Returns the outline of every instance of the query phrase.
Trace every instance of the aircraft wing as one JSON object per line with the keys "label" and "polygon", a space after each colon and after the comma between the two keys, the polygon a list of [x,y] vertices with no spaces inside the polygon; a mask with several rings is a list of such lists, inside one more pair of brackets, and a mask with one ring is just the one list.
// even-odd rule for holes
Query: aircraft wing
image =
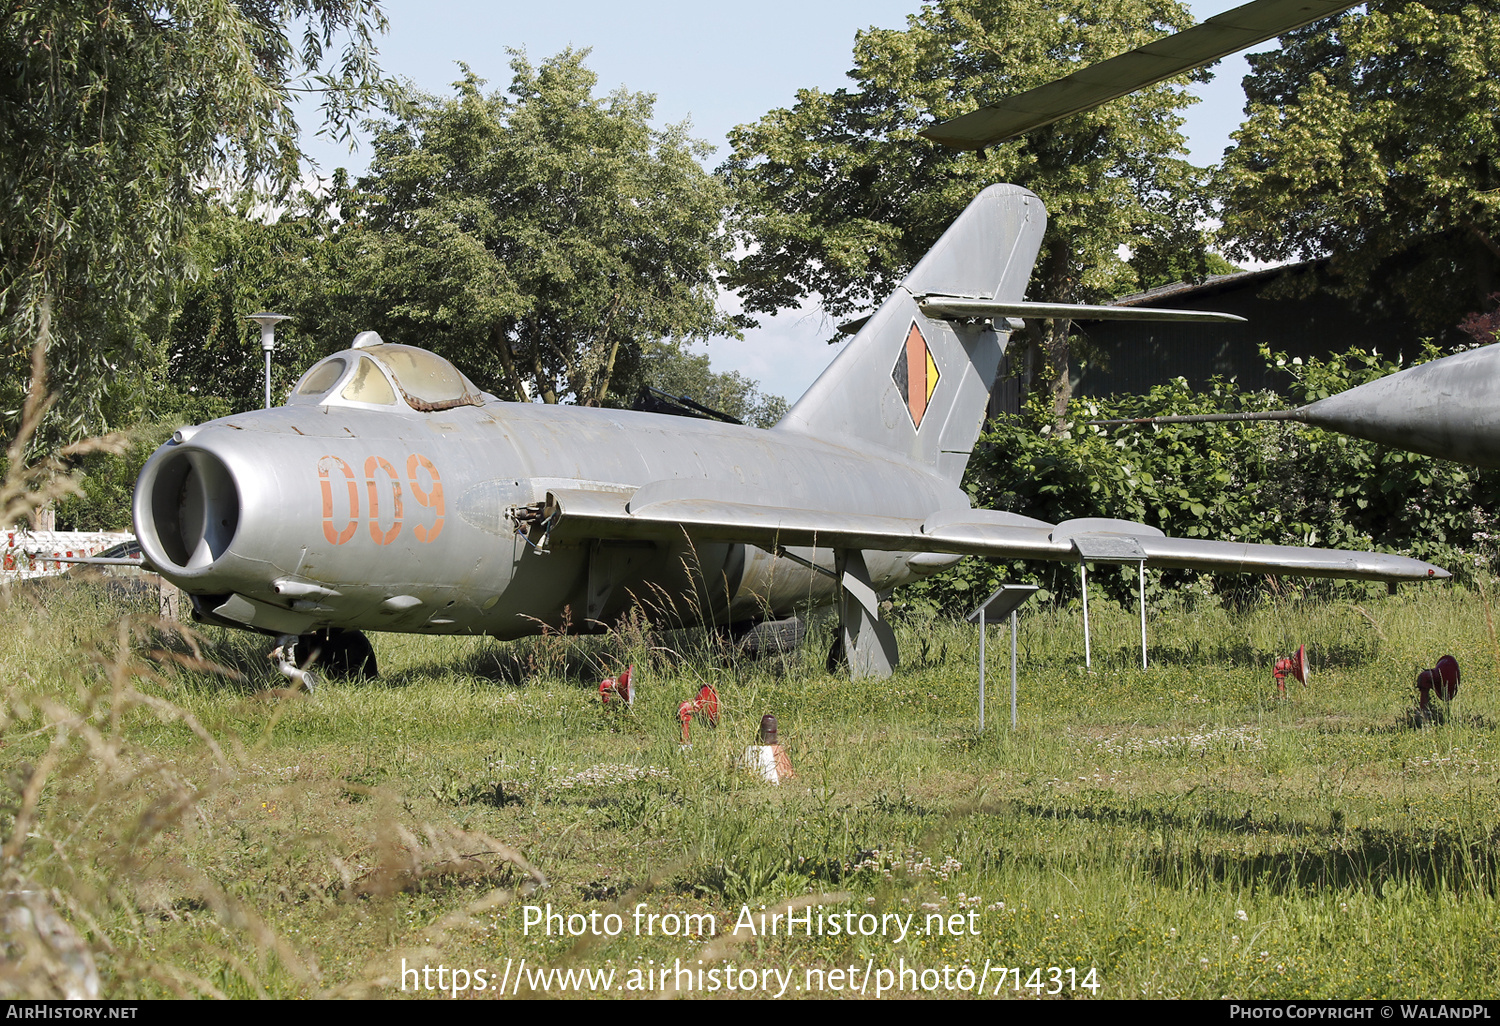
{"label": "aircraft wing", "polygon": [[1212,62],[1227,55],[1358,5],[1340,0],[1254,0],[1186,30],[1155,41],[1042,86],[928,128],[919,134],[956,149],[981,149]]}
{"label": "aircraft wing", "polygon": [[1389,582],[1446,579],[1450,573],[1432,564],[1393,554],[1168,537],[1156,528],[1128,521],[1098,518],[1076,519],[1054,525],[1014,513],[986,510],[946,510],[921,519],[759,505],[725,493],[693,495],[692,488],[704,488],[705,482],[662,481],[643,487],[627,498],[619,493],[561,489],[548,493],[547,506],[553,511],[551,535],[561,542],[593,538],[672,540],[687,535],[696,540],[750,543],[773,552],[784,546],[969,554],[988,558],[1131,563],[1143,562],[1148,567],[1329,577]]}

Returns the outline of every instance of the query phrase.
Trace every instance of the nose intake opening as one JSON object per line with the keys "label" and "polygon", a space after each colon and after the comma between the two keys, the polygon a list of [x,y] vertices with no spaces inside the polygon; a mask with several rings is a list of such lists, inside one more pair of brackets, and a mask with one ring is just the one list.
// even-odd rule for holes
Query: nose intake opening
{"label": "nose intake opening", "polygon": [[240,499],[233,475],[218,458],[204,450],[190,449],[167,456],[152,482],[150,507],[153,529],[165,555],[182,570],[196,570],[208,567],[228,549],[236,533],[240,511]]}

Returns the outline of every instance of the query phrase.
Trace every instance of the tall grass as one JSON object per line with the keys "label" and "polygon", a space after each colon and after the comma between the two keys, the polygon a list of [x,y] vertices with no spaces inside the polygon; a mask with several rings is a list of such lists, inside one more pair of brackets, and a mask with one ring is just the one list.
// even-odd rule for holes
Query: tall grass
{"label": "tall grass", "polygon": [[[7,956],[0,981],[6,995],[304,996],[414,993],[402,962],[502,970],[508,958],[553,967],[661,965],[710,955],[746,967],[804,970],[861,964],[1023,968],[1002,993],[1026,998],[1032,968],[1096,969],[1097,996],[1271,997],[1460,996],[1488,993],[1497,970],[1496,907],[1500,878],[1494,655],[1478,594],[1445,586],[1342,602],[1288,600],[1236,613],[1203,602],[1189,615],[1152,619],[1152,668],[1141,671],[1135,611],[1105,606],[1093,611],[1095,668],[1085,672],[1078,615],[1044,606],[1021,616],[1020,728],[992,711],[986,733],[976,731],[977,644],[974,627],[935,620],[900,625],[904,665],[890,681],[853,683],[823,671],[827,626],[790,655],[745,661],[701,633],[656,634],[638,620],[603,638],[550,637],[500,645],[477,639],[379,636],[380,680],[329,683],[310,696],[280,689],[257,637],[160,623],[149,609],[122,609],[96,585],[65,583],[12,594],[0,622],[11,643],[0,659],[4,793],[0,832]],[[924,937],[815,937],[540,936],[523,928],[526,904],[573,912],[713,913],[725,930],[741,912],[793,903],[861,911],[973,915],[974,932]],[[776,713],[797,777],[775,788],[733,768],[765,712]],[[1415,672],[1452,651],[1468,676],[1444,720],[1413,719]],[[681,749],[677,704],[712,682],[723,699],[719,728],[694,724],[690,749]],[[1305,642],[1315,660],[1311,685],[1276,698],[1270,662]],[[633,662],[640,690],[634,709],[599,702],[598,679]],[[991,695],[1009,672],[1003,629],[991,628]]]}

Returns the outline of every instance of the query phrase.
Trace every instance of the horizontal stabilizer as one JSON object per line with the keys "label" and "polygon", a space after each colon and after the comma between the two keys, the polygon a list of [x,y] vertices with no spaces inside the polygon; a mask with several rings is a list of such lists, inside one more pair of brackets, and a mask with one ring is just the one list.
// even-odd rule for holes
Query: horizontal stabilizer
{"label": "horizontal stabilizer", "polygon": [[1246,318],[1229,313],[1142,307],[1126,307],[1017,301],[1007,302],[938,296],[927,296],[918,301],[922,313],[929,317],[944,319],[1015,317],[1039,319],[1055,319],[1135,321],[1164,321],[1210,323],[1246,322]]}
{"label": "horizontal stabilizer", "polygon": [[923,520],[855,513],[768,506],[714,496],[685,497],[680,480],[668,488],[643,487],[628,501],[618,493],[553,492],[548,494],[547,507],[561,509],[551,536],[561,544],[596,538],[651,540],[727,541],[753,544],[772,552],[785,546],[977,555],[992,559],[1145,563],[1147,567],[1192,569],[1220,573],[1250,572],[1394,582],[1445,579],[1449,572],[1431,564],[1392,554],[1167,537],[1148,525],[1109,519],[1079,519],[1055,525],[1015,514],[986,510],[945,510]]}

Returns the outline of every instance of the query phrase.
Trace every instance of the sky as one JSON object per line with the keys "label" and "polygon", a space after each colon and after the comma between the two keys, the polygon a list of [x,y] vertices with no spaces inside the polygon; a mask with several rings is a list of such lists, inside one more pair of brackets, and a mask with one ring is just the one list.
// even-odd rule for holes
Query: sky
{"label": "sky", "polygon": [[[771,109],[792,105],[797,89],[817,87],[828,92],[846,85],[855,33],[865,27],[901,28],[920,0],[768,0],[730,7],[678,0],[554,0],[542,3],[502,0],[382,0],[390,30],[379,42],[381,69],[430,93],[444,95],[461,75],[460,61],[496,90],[509,84],[510,49],[523,49],[535,65],[568,47],[591,50],[587,66],[597,74],[601,93],[621,88],[655,94],[658,125],[691,121],[692,135],[720,147],[706,165],[713,168],[727,153],[726,135],[734,126],[755,121]],[[836,354],[825,342],[834,327],[816,308],[768,316],[742,340],[718,339],[696,349],[709,353],[714,371],[736,371],[759,382],[764,391],[795,401]],[[1201,166],[1218,162],[1240,120],[1244,101],[1240,81],[1248,71],[1242,55],[1220,62],[1213,81],[1193,89],[1204,101],[1186,110],[1190,156]],[[371,150],[365,141],[354,151],[322,139],[308,139],[306,148],[324,174],[341,165],[357,176],[368,164]],[[1237,6],[1237,0],[1187,0],[1199,21]],[[720,297],[727,310],[738,312],[733,295]],[[420,338],[401,341],[421,346]]]}

